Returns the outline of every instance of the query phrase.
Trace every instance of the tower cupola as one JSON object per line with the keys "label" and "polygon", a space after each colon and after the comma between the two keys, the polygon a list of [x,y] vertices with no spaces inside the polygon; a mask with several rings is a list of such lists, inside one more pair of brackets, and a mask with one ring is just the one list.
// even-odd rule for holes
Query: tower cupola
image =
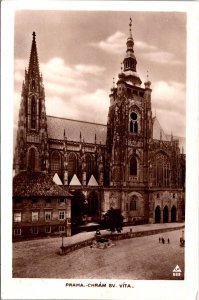
{"label": "tower cupola", "polygon": [[124,66],[124,71],[131,70],[135,72],[136,72],[136,66],[137,62],[136,58],[134,54],[134,48],[133,50],[134,45],[134,41],[132,35],[131,28],[132,24],[132,20],[130,17],[129,30],[129,36],[126,43],[127,48],[126,53],[126,55],[123,62]]}
{"label": "tower cupola", "polygon": [[142,82],[137,73],[136,74],[136,69],[137,61],[134,52],[134,41],[132,35],[131,26],[132,28],[132,20],[130,17],[129,30],[129,37],[127,38],[126,47],[127,45],[126,53],[125,57],[123,61],[124,69],[123,67],[123,72],[125,79],[126,82],[133,85],[140,86]]}

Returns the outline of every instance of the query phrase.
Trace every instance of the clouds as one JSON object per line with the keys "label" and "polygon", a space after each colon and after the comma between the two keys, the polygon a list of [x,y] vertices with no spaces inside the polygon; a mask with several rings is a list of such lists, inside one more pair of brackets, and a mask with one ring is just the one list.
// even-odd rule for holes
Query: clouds
{"label": "clouds", "polygon": [[181,83],[173,81],[166,82],[164,81],[158,81],[153,84],[152,101],[152,105],[154,109],[160,122],[166,133],[170,133],[172,130],[175,135],[184,136],[185,134],[184,130],[185,126],[185,98],[186,94],[185,85]]}
{"label": "clouds", "polygon": [[125,41],[126,43],[126,38],[125,34],[119,31],[115,32],[115,33],[108,37],[104,40],[100,41],[97,43],[92,43],[91,45],[96,47],[102,50],[112,54],[119,54],[123,53],[124,49]]}
{"label": "clouds", "polygon": [[142,56],[146,59],[152,62],[154,62],[158,64],[168,65],[179,65],[183,64],[182,61],[178,60],[173,53],[168,52],[164,51],[155,51],[153,52],[143,53]]}
{"label": "clouds", "polygon": [[[106,123],[108,111],[108,103],[109,105],[108,93],[102,89],[100,89],[93,84],[93,80],[97,77],[100,78],[105,72],[106,68],[98,65],[80,64],[70,66],[66,65],[63,59],[58,57],[54,57],[45,64],[40,64],[40,69],[44,75],[44,83],[46,99],[46,106],[47,114],[55,116],[89,121],[101,123]],[[15,59],[15,86],[18,91],[24,78],[24,68],[25,60]],[[16,112],[18,112],[20,100],[20,96],[19,92],[15,92],[15,120],[16,118]]]}
{"label": "clouds", "polygon": [[[176,58],[175,54],[167,51],[164,51],[159,47],[155,45],[148,43],[145,42],[141,40],[137,40],[135,43],[135,47],[136,53],[139,53],[140,57],[144,58],[150,62],[153,62],[159,64],[168,65],[179,65],[183,63],[183,62]],[[123,32],[117,31],[105,39],[95,43],[90,44],[106,52],[113,54],[120,54],[120,55],[124,52],[125,46],[126,40],[127,42],[127,37]]]}

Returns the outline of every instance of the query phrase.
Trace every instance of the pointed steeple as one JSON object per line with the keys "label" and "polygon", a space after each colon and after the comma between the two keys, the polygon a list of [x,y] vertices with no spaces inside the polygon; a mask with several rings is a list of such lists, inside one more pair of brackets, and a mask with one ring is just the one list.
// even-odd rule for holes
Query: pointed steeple
{"label": "pointed steeple", "polygon": [[136,72],[136,68],[137,62],[136,58],[134,54],[134,41],[132,35],[131,26],[132,28],[132,20],[130,17],[129,30],[129,35],[127,39],[126,46],[127,46],[125,58],[124,57],[123,63],[124,67],[122,73],[119,74],[119,78],[132,83],[134,85],[140,86],[142,82],[137,73]]}
{"label": "pointed steeple", "polygon": [[38,56],[37,52],[36,39],[36,35],[34,31],[32,35],[33,35],[32,45],[31,49],[29,62],[28,75],[29,79],[32,78],[34,78],[35,79],[40,77],[39,66]]}
{"label": "pointed steeple", "polygon": [[[17,134],[17,141],[16,145],[14,167],[17,173],[22,170],[25,170],[29,168],[33,170],[43,171],[47,171],[49,166],[49,153],[48,142],[47,121],[45,103],[45,97],[44,86],[42,80],[42,76],[39,71],[39,65],[36,42],[36,35],[33,31],[33,36],[30,54],[28,72],[25,68],[24,81],[22,85],[21,100],[19,114],[19,120]],[[37,144],[32,147],[32,140],[37,141]]]}
{"label": "pointed steeple", "polygon": [[134,45],[134,41],[132,35],[131,28],[132,24],[132,20],[130,17],[129,30],[129,37],[127,38],[126,47],[127,45],[126,55],[124,61],[123,60],[124,66],[124,71],[131,70],[135,72],[136,72],[136,66],[137,62],[136,58],[134,54],[134,48],[133,50]]}

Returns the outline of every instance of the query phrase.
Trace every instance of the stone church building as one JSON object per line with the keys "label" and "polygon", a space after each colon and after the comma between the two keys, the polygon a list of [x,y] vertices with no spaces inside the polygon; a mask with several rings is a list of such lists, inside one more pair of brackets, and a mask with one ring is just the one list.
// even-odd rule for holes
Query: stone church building
{"label": "stone church building", "polygon": [[[185,154],[180,153],[179,140],[171,135],[165,134],[158,121],[152,114],[152,95],[151,82],[147,80],[142,87],[142,82],[137,72],[137,62],[134,50],[134,41],[132,36],[130,23],[129,35],[126,44],[126,52],[123,62],[123,67],[116,83],[110,93],[110,105],[107,120],[107,125],[93,123],[77,120],[60,118],[46,115],[45,101],[46,103],[43,79],[39,67],[36,40],[34,31],[31,49],[28,70],[26,70],[22,88],[14,162],[15,178],[22,172],[42,173],[54,179],[55,184],[59,186],[61,197],[71,198],[71,216],[72,222],[77,223],[94,221],[99,222],[110,207],[121,209],[126,224],[156,223],[182,221],[184,217]],[[15,213],[16,208],[15,201],[15,195],[13,194],[14,203],[13,208]],[[23,215],[23,205],[20,211]],[[16,198],[21,198],[19,193]],[[40,213],[43,208],[39,207]]]}

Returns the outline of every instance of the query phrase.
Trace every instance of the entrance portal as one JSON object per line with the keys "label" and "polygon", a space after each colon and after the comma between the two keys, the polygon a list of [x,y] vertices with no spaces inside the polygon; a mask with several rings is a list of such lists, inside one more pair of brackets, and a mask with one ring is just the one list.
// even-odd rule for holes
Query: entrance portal
{"label": "entrance portal", "polygon": [[174,205],[171,210],[171,222],[176,222],[176,208]]}
{"label": "entrance portal", "polygon": [[160,223],[161,215],[160,207],[158,205],[155,210],[155,223]]}
{"label": "entrance portal", "polygon": [[168,223],[168,208],[166,205],[163,210],[163,223]]}

